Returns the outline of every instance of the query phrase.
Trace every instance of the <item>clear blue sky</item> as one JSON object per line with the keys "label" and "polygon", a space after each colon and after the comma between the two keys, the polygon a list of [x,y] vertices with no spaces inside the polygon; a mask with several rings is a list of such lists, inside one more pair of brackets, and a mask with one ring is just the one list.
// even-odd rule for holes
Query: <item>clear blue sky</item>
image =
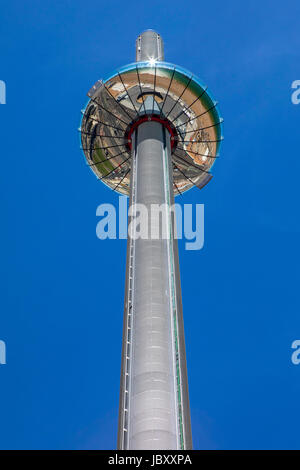
{"label": "clear blue sky", "polygon": [[79,148],[78,129],[81,109],[86,103],[86,93],[92,84],[118,67],[134,60],[136,36],[147,27],[158,30],[164,38],[166,59],[192,71],[208,84],[225,120],[222,156],[213,168],[214,178],[205,189],[189,191],[176,202],[205,204],[205,245],[202,251],[185,251],[181,242],[180,254],[194,446],[198,449],[299,448],[300,392],[300,367],[291,363],[291,342],[300,338],[299,261],[299,177],[300,173],[299,142],[300,107],[291,103],[291,82],[300,78],[299,2],[288,0],[282,3],[269,0],[200,2],[124,1],[19,1],[2,2],[0,19],[1,51],[0,79],[7,83],[7,105],[0,105],[1,141],[1,263],[0,338],[7,344],[7,364],[0,367],[0,449],[110,449],[116,446],[126,241],[101,241],[96,238],[96,207],[103,202],[117,203],[119,197],[99,182],[87,168]]}

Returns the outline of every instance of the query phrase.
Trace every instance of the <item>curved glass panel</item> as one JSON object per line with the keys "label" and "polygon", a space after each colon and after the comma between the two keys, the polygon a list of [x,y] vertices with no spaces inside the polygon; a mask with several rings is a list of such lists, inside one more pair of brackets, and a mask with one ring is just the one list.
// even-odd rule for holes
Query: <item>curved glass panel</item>
{"label": "curved glass panel", "polygon": [[155,116],[168,123],[173,130],[172,140],[174,144],[172,150],[174,194],[182,193],[195,185],[201,189],[211,178],[210,170],[218,156],[222,133],[222,122],[215,102],[202,82],[185,69],[165,62],[137,62],[123,67],[102,82],[98,81],[88,93],[90,100],[85,108],[81,123],[81,143],[87,162],[96,175],[111,188],[123,194],[129,194],[131,153],[128,137],[131,126],[143,115]]}

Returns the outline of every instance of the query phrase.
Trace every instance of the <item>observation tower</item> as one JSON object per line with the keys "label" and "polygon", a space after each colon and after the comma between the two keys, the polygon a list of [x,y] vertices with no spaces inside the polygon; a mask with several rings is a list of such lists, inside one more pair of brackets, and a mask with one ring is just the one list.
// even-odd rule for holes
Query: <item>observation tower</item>
{"label": "observation tower", "polygon": [[[179,267],[175,221],[172,212],[174,197],[195,186],[202,189],[212,178],[211,169],[219,155],[219,148],[222,137],[222,120],[219,116],[217,105],[204,85],[192,74],[184,69],[164,61],[164,49],[161,35],[149,29],[141,34],[136,40],[136,62],[120,68],[105,80],[99,80],[88,92],[89,101],[83,112],[81,124],[81,143],[87,163],[98,178],[113,190],[129,196],[129,228],[127,249],[125,296],[118,435],[118,449],[192,449],[192,440]],[[160,206],[164,214],[159,223],[159,237],[139,238],[135,237],[137,206],[142,205],[149,210],[155,204]],[[148,221],[150,234],[156,222],[150,214]]]}

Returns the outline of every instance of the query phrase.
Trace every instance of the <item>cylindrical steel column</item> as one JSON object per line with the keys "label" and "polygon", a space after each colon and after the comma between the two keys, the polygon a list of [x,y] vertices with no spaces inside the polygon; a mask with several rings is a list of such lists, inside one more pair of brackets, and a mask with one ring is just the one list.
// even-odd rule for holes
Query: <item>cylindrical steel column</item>
{"label": "cylindrical steel column", "polygon": [[[182,311],[177,241],[175,237],[174,219],[170,210],[174,202],[170,139],[169,133],[161,123],[153,121],[145,121],[138,126],[132,137],[131,188],[129,208],[129,231],[128,236],[122,359],[118,443],[118,449],[192,449],[192,444]],[[160,36],[153,31],[147,31],[137,38],[137,60],[163,59],[163,48]],[[153,237],[154,228],[159,228],[158,236]],[[142,232],[141,236],[137,236],[138,231]],[[153,212],[155,204],[157,211]]]}
{"label": "cylindrical steel column", "polygon": [[168,233],[166,211],[164,207],[160,224],[151,213],[154,204],[167,204],[170,183],[165,184],[165,178],[170,176],[164,167],[170,161],[165,142],[165,129],[158,122],[146,122],[138,127],[136,133],[135,166],[136,164],[135,203],[143,206],[138,208],[142,224],[148,224],[148,239],[139,238],[135,241],[133,297],[132,360],[130,384],[129,423],[128,436],[130,449],[178,449],[177,415],[174,353],[172,331],[172,317],[169,264],[168,240],[160,237],[156,240],[151,238],[151,229],[157,224],[161,226],[162,233]]}
{"label": "cylindrical steel column", "polygon": [[160,35],[156,32],[152,30],[147,30],[138,36],[136,43],[136,61],[147,61],[151,60],[162,61],[164,60],[164,48],[162,39]]}

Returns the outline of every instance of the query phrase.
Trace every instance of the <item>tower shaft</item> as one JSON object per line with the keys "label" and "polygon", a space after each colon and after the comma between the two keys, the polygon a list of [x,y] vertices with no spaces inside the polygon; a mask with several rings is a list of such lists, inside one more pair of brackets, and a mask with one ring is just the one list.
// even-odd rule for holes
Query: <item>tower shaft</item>
{"label": "tower shaft", "polygon": [[[153,121],[141,123],[133,135],[130,207],[129,215],[138,215],[138,218],[129,216],[129,233],[127,255],[126,286],[120,402],[118,448],[123,449],[187,449],[192,447],[182,312],[177,241],[174,237],[174,219],[170,210],[174,202],[170,142],[170,135],[162,124]],[[147,225],[148,231],[135,240],[136,228],[140,221],[144,230]],[[157,215],[160,211],[159,223]]]}

